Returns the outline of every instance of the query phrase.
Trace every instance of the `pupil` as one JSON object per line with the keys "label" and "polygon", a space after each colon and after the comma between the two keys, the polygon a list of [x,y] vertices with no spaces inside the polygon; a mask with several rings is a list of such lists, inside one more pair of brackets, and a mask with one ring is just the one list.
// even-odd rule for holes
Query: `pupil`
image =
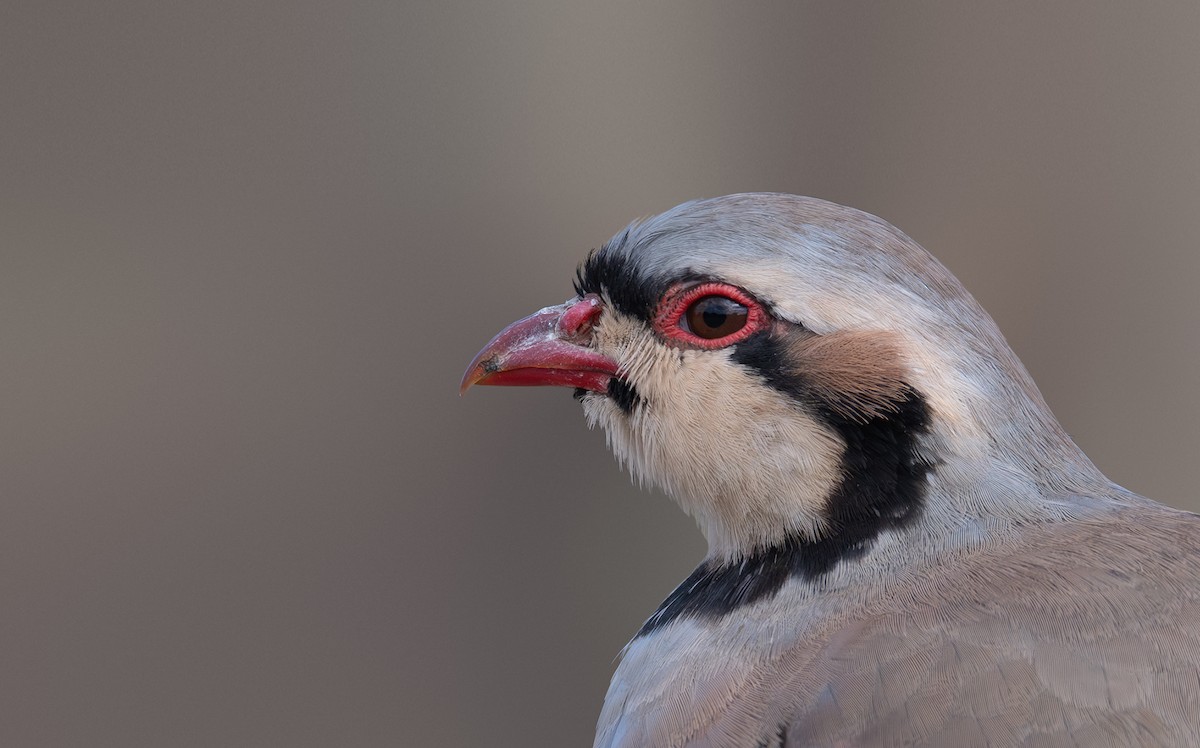
{"label": "pupil", "polygon": [[704,324],[711,328],[720,328],[726,321],[728,315],[719,309],[714,309],[718,305],[713,304],[704,309],[702,313],[702,317]]}

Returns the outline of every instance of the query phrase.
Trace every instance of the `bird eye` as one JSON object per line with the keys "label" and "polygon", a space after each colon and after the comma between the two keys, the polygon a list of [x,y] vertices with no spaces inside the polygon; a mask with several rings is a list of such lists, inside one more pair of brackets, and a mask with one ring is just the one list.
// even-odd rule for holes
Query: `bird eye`
{"label": "bird eye", "polygon": [[718,281],[709,281],[696,284],[683,283],[666,290],[660,301],[651,326],[663,338],[675,345],[690,348],[713,350],[733,345],[770,326],[771,318],[764,304],[740,287]]}
{"label": "bird eye", "polygon": [[688,306],[681,320],[686,330],[703,339],[714,340],[728,336],[742,329],[747,323],[749,312],[746,306],[724,296],[710,295],[699,299]]}

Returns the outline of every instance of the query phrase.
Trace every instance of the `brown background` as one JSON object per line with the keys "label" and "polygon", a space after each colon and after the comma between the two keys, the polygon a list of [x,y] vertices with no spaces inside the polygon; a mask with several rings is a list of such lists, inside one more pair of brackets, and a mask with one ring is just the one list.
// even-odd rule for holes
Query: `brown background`
{"label": "brown background", "polygon": [[1200,300],[1200,4],[929,4],[563,3],[7,2],[0,15],[0,746],[586,746],[618,648],[704,552],[693,524],[665,499],[631,487],[565,391],[480,389],[461,401],[455,391],[464,364],[503,323],[568,296],[575,263],[629,220],[690,198],[749,190],[795,191],[854,205],[888,218],[942,258],[993,313],[1067,427],[1106,473],[1137,491],[1192,509],[1200,427]]}

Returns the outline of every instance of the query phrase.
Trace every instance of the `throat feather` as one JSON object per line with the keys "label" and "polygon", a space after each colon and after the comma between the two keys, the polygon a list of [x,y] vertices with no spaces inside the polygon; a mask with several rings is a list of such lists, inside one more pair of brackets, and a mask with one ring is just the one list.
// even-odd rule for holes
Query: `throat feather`
{"label": "throat feather", "polygon": [[915,389],[901,381],[886,390],[887,399],[875,398],[866,410],[829,399],[838,393],[818,383],[788,356],[788,340],[772,335],[760,335],[738,346],[733,360],[756,371],[765,383],[794,399],[843,438],[844,447],[840,461],[840,479],[829,494],[822,511],[827,521],[821,534],[813,536],[793,530],[775,543],[733,560],[709,559],[669,596],[637,634],[642,637],[680,617],[717,618],[776,594],[789,579],[817,580],[840,564],[863,557],[885,531],[902,529],[912,524],[922,512],[929,473],[935,469],[935,461],[921,452],[918,442],[931,426],[928,403]]}

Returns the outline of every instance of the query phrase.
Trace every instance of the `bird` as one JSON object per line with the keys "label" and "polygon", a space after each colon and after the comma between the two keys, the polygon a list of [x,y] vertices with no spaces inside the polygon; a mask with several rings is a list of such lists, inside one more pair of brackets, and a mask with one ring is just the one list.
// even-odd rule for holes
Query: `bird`
{"label": "bird", "polygon": [[692,201],[633,223],[588,255],[575,274],[574,297],[505,327],[469,364],[459,392],[473,385],[546,385],[572,388],[589,424],[604,429],[611,451],[638,481],[659,487],[695,519],[707,542],[706,557],[649,617],[622,652],[596,724],[595,748],[778,748],[802,746],[1200,746],[1200,517],[1147,500],[1107,479],[1066,434],[991,317],[940,262],[896,227],[871,214],[814,198],[759,192]]}

